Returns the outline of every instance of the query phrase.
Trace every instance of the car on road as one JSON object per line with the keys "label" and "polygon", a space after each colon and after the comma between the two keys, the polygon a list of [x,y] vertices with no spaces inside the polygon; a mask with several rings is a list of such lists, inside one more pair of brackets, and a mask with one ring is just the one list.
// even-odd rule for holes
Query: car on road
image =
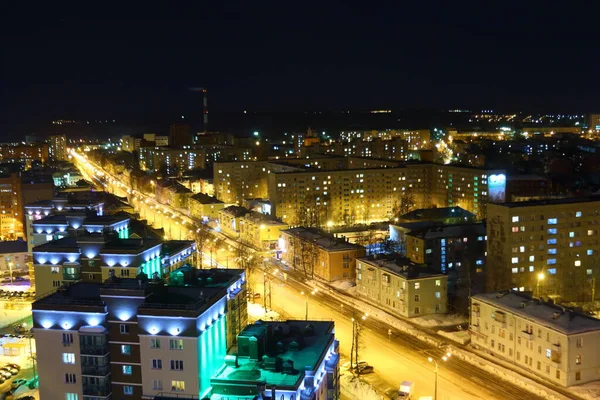
{"label": "car on road", "polygon": [[373,366],[369,365],[359,365],[357,369],[356,368],[356,372],[360,374],[364,374],[373,373],[374,371],[374,370]]}
{"label": "car on road", "polygon": [[18,378],[20,379],[15,379],[11,384],[11,389],[13,390],[18,388],[23,385],[27,383],[27,380],[22,378]]}
{"label": "car on road", "polygon": [[12,363],[7,364],[5,365],[15,369],[19,370],[21,369],[20,365]]}
{"label": "car on road", "polygon": [[[352,367],[354,369],[369,366],[369,365],[366,361],[362,360],[357,362],[355,362]],[[344,369],[350,369],[351,364],[350,362],[346,362],[340,366]]]}

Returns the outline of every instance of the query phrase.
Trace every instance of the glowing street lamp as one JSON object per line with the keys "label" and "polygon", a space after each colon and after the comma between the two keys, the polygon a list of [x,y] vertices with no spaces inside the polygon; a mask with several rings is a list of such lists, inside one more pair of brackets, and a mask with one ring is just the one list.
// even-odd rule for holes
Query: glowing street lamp
{"label": "glowing street lamp", "polygon": [[[437,396],[438,378],[438,365],[437,361],[433,358],[428,356],[428,360],[430,363],[434,363],[435,367],[435,385],[434,396],[434,400],[437,400]],[[445,362],[451,357],[451,353],[447,352],[441,359]]]}

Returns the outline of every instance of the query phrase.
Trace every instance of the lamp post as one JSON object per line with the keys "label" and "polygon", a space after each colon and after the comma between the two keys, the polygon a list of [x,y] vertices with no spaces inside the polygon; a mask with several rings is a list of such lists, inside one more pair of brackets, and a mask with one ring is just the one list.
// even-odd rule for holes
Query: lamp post
{"label": "lamp post", "polygon": [[537,282],[536,286],[537,296],[540,297],[541,297],[541,283],[545,278],[545,274],[542,272],[541,272],[537,274]]}
{"label": "lamp post", "polygon": [[[428,361],[434,363],[435,367],[434,374],[435,372],[435,383],[434,396],[434,400],[437,400],[438,377],[438,364],[436,360],[432,357],[428,357]],[[450,358],[451,354],[450,352],[449,352],[442,356],[442,361],[446,361]]]}
{"label": "lamp post", "polygon": [[11,287],[13,284],[13,273],[12,268],[13,264],[14,263],[10,262],[8,264],[9,268],[10,280]]}
{"label": "lamp post", "polygon": [[[305,296],[305,320],[308,320],[308,294],[310,293],[306,293],[303,291],[302,290],[301,295]],[[311,295],[315,295],[318,291],[318,289],[315,289],[310,292]]]}
{"label": "lamp post", "polygon": [[[362,317],[358,318],[353,317],[351,318],[352,324],[352,334],[351,357],[351,370],[356,370],[357,377],[360,373],[358,363],[358,353],[360,337],[360,320],[365,321],[369,314],[365,313]],[[353,367],[356,362],[356,369]]]}

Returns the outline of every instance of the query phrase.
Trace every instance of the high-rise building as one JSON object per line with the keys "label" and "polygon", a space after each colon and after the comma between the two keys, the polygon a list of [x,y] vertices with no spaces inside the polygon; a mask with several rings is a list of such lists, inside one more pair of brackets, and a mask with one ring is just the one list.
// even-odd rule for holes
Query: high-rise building
{"label": "high-rise building", "polygon": [[[37,300],[32,304],[34,329],[36,340],[40,395],[42,399],[196,399],[210,396],[212,375],[223,364],[227,350],[236,343],[237,336],[247,324],[247,309],[245,272],[241,270],[199,270],[183,268],[172,273],[167,285],[162,279],[150,279],[143,273],[121,279],[113,275],[102,283],[78,283],[62,288],[58,292]],[[116,252],[111,255],[118,258],[123,256]]]}
{"label": "high-rise building", "polygon": [[536,296],[552,298],[557,301],[591,301],[593,295],[597,300],[596,282],[600,276],[598,265],[600,258],[599,228],[600,224],[600,197],[589,197],[491,204],[488,205],[487,236],[487,291],[493,291],[510,289],[532,293]]}
{"label": "high-rise building", "polygon": [[169,143],[171,147],[177,148],[181,148],[192,145],[192,137],[191,126],[187,124],[176,123],[169,126]]}
{"label": "high-rise building", "polygon": [[17,162],[24,163],[28,168],[34,160],[44,163],[49,159],[49,147],[47,143],[38,143],[22,144],[24,143],[14,144],[10,143],[0,145],[0,161],[4,163],[9,162]]}
{"label": "high-rise building", "polygon": [[50,158],[57,161],[67,160],[67,146],[66,135],[59,135],[51,136],[49,139],[50,144],[49,148]]}

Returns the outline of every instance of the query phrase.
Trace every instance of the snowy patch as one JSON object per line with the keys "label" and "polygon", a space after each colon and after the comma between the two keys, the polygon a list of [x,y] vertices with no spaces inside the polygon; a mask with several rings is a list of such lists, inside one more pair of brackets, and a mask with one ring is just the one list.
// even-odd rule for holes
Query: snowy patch
{"label": "snowy patch", "polygon": [[468,331],[447,332],[445,331],[437,331],[437,334],[460,344],[464,345],[470,342],[470,336],[468,332]]}
{"label": "snowy patch", "polygon": [[569,388],[568,390],[575,394],[575,395],[587,400],[598,399],[600,398],[600,381],[595,381]]}
{"label": "snowy patch", "polygon": [[255,303],[248,303],[248,316],[249,322],[253,322],[258,320],[271,321],[277,321],[280,319],[280,315],[277,312],[270,310],[265,313],[265,310],[262,305]]}
{"label": "snowy patch", "polygon": [[348,291],[350,289],[355,287],[356,286],[355,282],[348,280],[343,280],[341,281],[331,282],[329,285],[334,288],[338,290]]}
{"label": "snowy patch", "polygon": [[341,393],[347,398],[355,400],[382,400],[383,398],[367,383],[357,378],[350,374],[346,373],[340,377]]}
{"label": "snowy patch", "polygon": [[418,325],[425,327],[434,327],[453,326],[457,326],[463,324],[468,323],[468,318],[464,316],[456,314],[434,314],[436,315],[431,315],[420,317],[411,318],[410,321]]}

